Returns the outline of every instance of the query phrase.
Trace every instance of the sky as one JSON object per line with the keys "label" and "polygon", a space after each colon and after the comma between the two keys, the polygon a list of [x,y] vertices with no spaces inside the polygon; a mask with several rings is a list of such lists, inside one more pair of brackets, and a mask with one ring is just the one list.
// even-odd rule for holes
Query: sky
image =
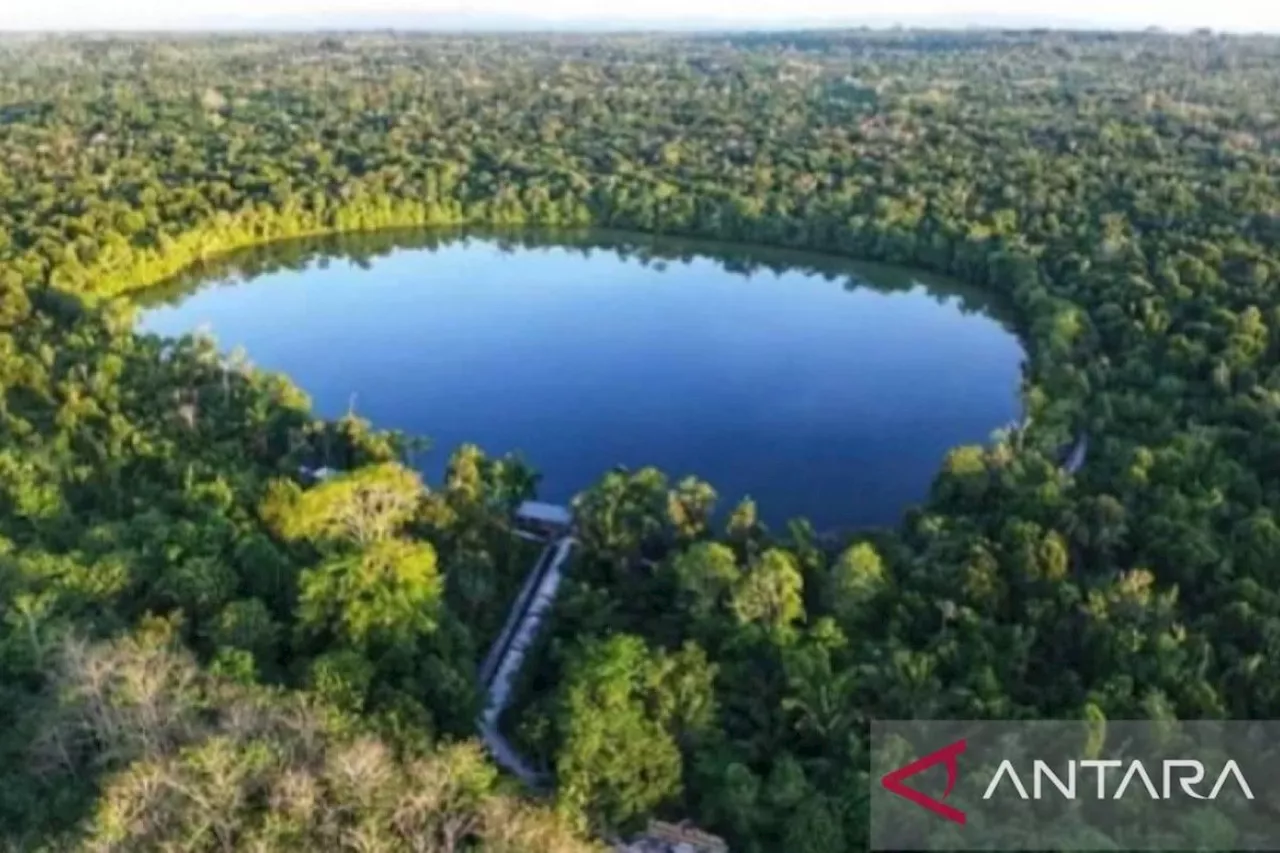
{"label": "sky", "polygon": [[1280,3],[1275,0],[965,0],[895,0],[890,4],[861,5],[852,0],[649,0],[642,4],[619,5],[593,0],[349,0],[38,0],[0,0],[0,29],[149,29],[265,26],[295,28],[407,25],[428,27],[435,16],[448,28],[473,20],[483,27],[526,27],[533,23],[614,26],[694,27],[725,25],[761,27],[868,24],[1033,26],[1162,27],[1176,31],[1200,27],[1234,31],[1280,31]]}

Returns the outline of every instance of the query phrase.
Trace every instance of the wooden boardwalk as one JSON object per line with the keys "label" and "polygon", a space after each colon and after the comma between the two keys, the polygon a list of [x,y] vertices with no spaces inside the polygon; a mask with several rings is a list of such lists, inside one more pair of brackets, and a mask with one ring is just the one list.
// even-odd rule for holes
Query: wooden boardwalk
{"label": "wooden boardwalk", "polygon": [[569,556],[577,543],[571,535],[564,535],[549,543],[533,566],[509,614],[503,629],[481,666],[480,679],[485,691],[485,707],[478,722],[480,734],[484,743],[498,764],[531,787],[541,787],[547,780],[521,756],[499,730],[498,722],[509,703],[515,682],[522,668],[528,651],[535,641],[544,620],[555,601]]}

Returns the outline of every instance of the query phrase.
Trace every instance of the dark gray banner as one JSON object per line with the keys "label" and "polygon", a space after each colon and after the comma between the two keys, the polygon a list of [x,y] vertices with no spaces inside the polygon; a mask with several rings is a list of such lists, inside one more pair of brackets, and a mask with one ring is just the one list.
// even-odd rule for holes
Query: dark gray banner
{"label": "dark gray banner", "polygon": [[1280,850],[1280,721],[1053,721],[1021,722],[903,721],[873,723],[871,735],[872,787],[870,804],[871,850]]}

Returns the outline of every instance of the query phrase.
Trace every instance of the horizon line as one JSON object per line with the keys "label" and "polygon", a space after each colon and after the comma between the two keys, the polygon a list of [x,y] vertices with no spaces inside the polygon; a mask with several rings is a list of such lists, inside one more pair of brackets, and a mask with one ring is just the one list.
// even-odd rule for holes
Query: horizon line
{"label": "horizon line", "polygon": [[1176,26],[1137,23],[1045,22],[986,22],[929,24],[922,22],[855,22],[851,21],[757,22],[710,21],[684,24],[672,21],[637,21],[615,22],[580,20],[527,19],[514,24],[480,23],[469,27],[462,23],[367,24],[339,23],[328,25],[321,21],[311,24],[266,18],[236,21],[176,23],[164,25],[116,25],[43,27],[39,26],[0,26],[0,36],[16,35],[39,36],[110,34],[114,35],[327,34],[372,34],[381,33],[483,35],[541,35],[557,33],[581,35],[649,34],[710,35],[729,33],[796,33],[820,31],[955,33],[1035,33],[1161,35],[1178,36],[1212,35],[1249,36],[1278,36],[1279,30],[1184,25]]}

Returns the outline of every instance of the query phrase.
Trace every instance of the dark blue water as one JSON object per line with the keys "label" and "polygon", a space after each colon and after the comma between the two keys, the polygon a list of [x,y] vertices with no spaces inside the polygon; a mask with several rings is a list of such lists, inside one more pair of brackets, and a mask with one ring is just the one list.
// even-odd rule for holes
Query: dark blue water
{"label": "dark blue water", "polygon": [[[648,263],[607,248],[499,244],[491,239],[472,239],[415,248],[380,247],[384,255],[353,264],[341,246],[269,249],[241,267],[271,268],[271,252],[288,252],[291,269],[246,274],[210,273],[224,285],[169,291],[169,303],[143,312],[143,329],[174,336],[208,326],[226,349],[242,345],[255,365],[284,372],[310,394],[320,414],[339,415],[351,404],[375,425],[430,436],[434,449],[423,466],[436,479],[452,447],[470,440],[493,454],[517,450],[543,474],[541,497],[563,502],[614,465],[656,465],[673,477],[695,474],[716,486],[724,505],[750,493],[771,523],[806,515],[820,527],[894,523],[907,506],[922,499],[948,448],[981,441],[1019,415],[1020,344],[1004,325],[972,307],[972,296],[949,296],[947,284],[913,285],[919,277],[904,271],[815,259],[823,274],[801,268],[744,274],[726,269],[758,263],[750,254],[686,243],[641,242]],[[806,259],[772,253],[760,256],[775,268]],[[655,263],[651,258],[664,253],[685,258]]]}

